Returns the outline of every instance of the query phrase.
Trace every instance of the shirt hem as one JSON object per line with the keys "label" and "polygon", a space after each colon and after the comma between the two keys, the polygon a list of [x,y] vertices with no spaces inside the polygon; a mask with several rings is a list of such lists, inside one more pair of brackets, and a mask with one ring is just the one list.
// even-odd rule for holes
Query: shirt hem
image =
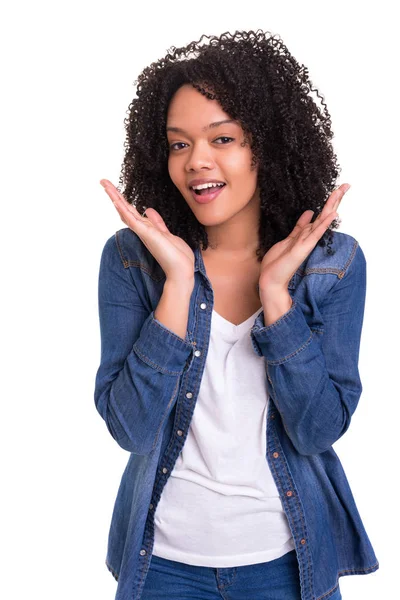
{"label": "shirt hem", "polygon": [[152,554],[165,559],[192,565],[211,568],[230,568],[242,566],[247,566],[275,560],[281,557],[287,553],[295,549],[295,545],[292,537],[278,550],[274,550],[259,552],[252,554],[223,557],[209,558],[199,555],[189,555],[186,553],[175,552],[169,548],[165,551],[155,546]]}

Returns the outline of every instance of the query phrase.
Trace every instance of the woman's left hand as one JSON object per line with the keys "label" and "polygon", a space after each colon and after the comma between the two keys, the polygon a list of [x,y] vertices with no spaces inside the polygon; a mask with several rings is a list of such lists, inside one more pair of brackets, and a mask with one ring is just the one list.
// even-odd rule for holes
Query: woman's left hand
{"label": "woman's left hand", "polygon": [[334,190],[326,202],[323,209],[313,223],[310,222],[314,214],[312,210],[307,210],[301,215],[292,231],[287,238],[273,245],[264,256],[261,265],[259,284],[260,293],[272,290],[286,290],[291,278],[303,261],[309,255],[333,220],[338,216],[337,209],[342,198],[349,188],[350,184],[342,184],[338,189]]}

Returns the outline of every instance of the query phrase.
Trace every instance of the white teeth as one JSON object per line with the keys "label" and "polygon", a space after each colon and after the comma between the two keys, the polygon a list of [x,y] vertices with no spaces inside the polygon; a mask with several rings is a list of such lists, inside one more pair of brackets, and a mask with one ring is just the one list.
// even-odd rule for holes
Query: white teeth
{"label": "white teeth", "polygon": [[204,189],[211,187],[219,187],[225,185],[222,183],[205,183],[207,184],[195,185],[197,186],[192,186],[193,189],[199,189],[197,190]]}

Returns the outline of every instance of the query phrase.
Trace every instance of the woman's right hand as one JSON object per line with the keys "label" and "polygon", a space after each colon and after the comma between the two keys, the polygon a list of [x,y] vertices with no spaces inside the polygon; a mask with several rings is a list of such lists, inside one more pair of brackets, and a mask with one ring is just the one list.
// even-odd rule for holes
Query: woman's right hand
{"label": "woman's right hand", "polygon": [[193,251],[181,238],[172,234],[168,229],[161,215],[153,208],[146,209],[146,217],[142,217],[134,206],[130,204],[110,181],[106,179],[99,181],[113,202],[123,222],[138,235],[146,247],[151,253],[164,271],[168,280],[179,282],[192,281],[194,277],[194,264],[195,260]]}

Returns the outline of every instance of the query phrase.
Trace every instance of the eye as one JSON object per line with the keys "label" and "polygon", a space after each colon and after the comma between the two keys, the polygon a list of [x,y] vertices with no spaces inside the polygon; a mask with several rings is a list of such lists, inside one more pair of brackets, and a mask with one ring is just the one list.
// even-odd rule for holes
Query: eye
{"label": "eye", "polygon": [[[217,137],[215,141],[220,140],[225,140],[234,141],[234,138],[229,137],[225,136],[220,136],[218,139]],[[226,145],[224,144],[226,143],[222,144],[222,145]]]}
{"label": "eye", "polygon": [[175,148],[175,146],[180,145],[178,144],[185,145],[183,142],[178,142],[176,143],[175,143],[171,145],[170,144],[170,149],[173,150],[179,150],[179,148]]}
{"label": "eye", "polygon": [[[168,149],[175,151],[174,150],[178,151],[182,148],[176,147],[179,146],[186,146],[188,145],[182,142],[178,142],[171,144]],[[225,145],[231,141],[235,141],[233,140],[235,139],[227,136],[221,136],[217,138],[213,141],[217,142],[217,140],[228,140],[228,142],[224,142],[217,144],[220,145]]]}

